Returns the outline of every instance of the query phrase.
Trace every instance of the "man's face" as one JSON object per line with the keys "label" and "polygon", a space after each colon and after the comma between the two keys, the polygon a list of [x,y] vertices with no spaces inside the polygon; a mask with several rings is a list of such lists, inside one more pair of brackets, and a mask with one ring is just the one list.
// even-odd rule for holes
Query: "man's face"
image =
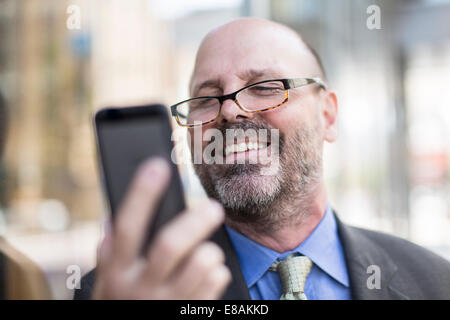
{"label": "man's face", "polygon": [[[217,129],[225,133],[225,129],[252,129],[256,130],[267,129],[268,134],[267,141],[271,141],[271,129],[278,129],[279,137],[279,160],[274,148],[262,149],[235,153],[227,156],[225,164],[194,164],[195,169],[208,195],[215,198],[223,204],[231,218],[241,221],[253,221],[277,218],[267,216],[266,210],[276,202],[303,192],[307,192],[311,185],[321,177],[321,165],[322,145],[324,140],[333,140],[329,133],[327,117],[323,113],[323,105],[327,102],[324,92],[316,84],[289,90],[289,100],[280,107],[263,113],[248,113],[240,109],[234,101],[228,99],[223,103],[219,119],[214,123],[204,126],[200,130],[204,133],[209,129]],[[320,76],[320,70],[313,56],[295,35],[279,27],[260,21],[240,21],[225,26],[208,35],[199,50],[192,80],[191,91],[192,96],[215,96],[228,94],[250,84],[264,80],[284,78],[315,77]],[[203,140],[190,129],[190,144],[192,156],[195,152],[194,141],[202,146],[202,151],[211,142]],[[256,163],[249,161],[249,157],[263,158],[266,153],[270,155],[272,162]],[[246,159],[245,163],[227,164],[230,157],[236,159],[240,157]],[[230,144],[224,135],[224,147]],[[261,143],[266,141],[251,141]]]}

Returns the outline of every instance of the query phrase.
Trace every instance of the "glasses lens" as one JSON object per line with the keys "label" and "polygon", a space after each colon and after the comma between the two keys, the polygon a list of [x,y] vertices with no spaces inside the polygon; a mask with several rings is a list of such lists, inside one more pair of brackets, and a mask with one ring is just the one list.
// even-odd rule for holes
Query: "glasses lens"
{"label": "glasses lens", "polygon": [[242,91],[237,95],[237,99],[240,105],[244,108],[248,110],[260,110],[276,106],[284,102],[286,98],[286,91],[282,81],[271,81],[253,85],[254,86],[249,87]]}
{"label": "glasses lens", "polygon": [[184,125],[192,125],[200,123],[204,123],[216,118],[220,110],[220,103],[218,99],[214,98],[198,98],[186,102],[181,104],[177,106],[178,120]]}

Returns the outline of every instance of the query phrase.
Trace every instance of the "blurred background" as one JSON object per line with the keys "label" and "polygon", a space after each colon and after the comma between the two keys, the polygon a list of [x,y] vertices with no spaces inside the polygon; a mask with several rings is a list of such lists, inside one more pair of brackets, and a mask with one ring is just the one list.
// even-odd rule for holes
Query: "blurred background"
{"label": "blurred background", "polygon": [[[352,224],[401,236],[426,247],[450,259],[450,22],[450,0],[339,0],[94,0],[0,0],[0,89],[6,100],[10,115],[9,135],[0,171],[0,234],[45,270],[54,298],[69,299],[74,294],[66,285],[68,265],[79,265],[83,274],[94,268],[97,242],[102,236],[103,224],[107,217],[101,186],[98,177],[92,119],[94,111],[105,106],[160,102],[169,105],[188,97],[187,87],[197,48],[203,36],[211,29],[238,17],[251,16],[267,18],[281,22],[299,31],[319,53],[323,60],[331,86],[337,90],[340,103],[340,136],[337,143],[325,147],[325,171],[331,203],[343,220]],[[189,201],[196,201],[205,195],[189,164],[180,168]],[[368,22],[375,13],[371,4],[379,7],[381,29],[371,28]],[[79,14],[80,24],[73,23],[73,13]]]}

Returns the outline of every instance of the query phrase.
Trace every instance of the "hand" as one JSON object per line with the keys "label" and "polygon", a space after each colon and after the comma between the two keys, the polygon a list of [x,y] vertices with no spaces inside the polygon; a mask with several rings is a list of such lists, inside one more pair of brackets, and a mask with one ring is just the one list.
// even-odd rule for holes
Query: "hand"
{"label": "hand", "polygon": [[139,254],[148,224],[155,212],[157,205],[169,182],[170,172],[168,164],[162,159],[154,159],[147,162],[139,168],[126,197],[119,211],[111,232],[107,233],[98,251],[97,275],[93,295],[93,299],[219,299],[231,279],[231,274],[224,264],[224,253],[215,243],[204,241],[223,223],[224,213],[221,205],[210,200],[190,210],[186,210],[164,226],[155,236],[145,257]]}

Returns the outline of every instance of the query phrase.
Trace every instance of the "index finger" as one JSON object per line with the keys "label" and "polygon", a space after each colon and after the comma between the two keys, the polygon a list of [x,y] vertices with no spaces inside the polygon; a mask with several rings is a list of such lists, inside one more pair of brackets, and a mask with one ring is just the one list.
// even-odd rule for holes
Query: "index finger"
{"label": "index finger", "polygon": [[113,259],[125,264],[132,262],[139,253],[145,233],[149,223],[155,212],[156,207],[169,182],[170,172],[169,166],[165,160],[157,158],[148,161],[139,167],[131,184],[128,193],[123,202],[119,210],[113,229]]}

